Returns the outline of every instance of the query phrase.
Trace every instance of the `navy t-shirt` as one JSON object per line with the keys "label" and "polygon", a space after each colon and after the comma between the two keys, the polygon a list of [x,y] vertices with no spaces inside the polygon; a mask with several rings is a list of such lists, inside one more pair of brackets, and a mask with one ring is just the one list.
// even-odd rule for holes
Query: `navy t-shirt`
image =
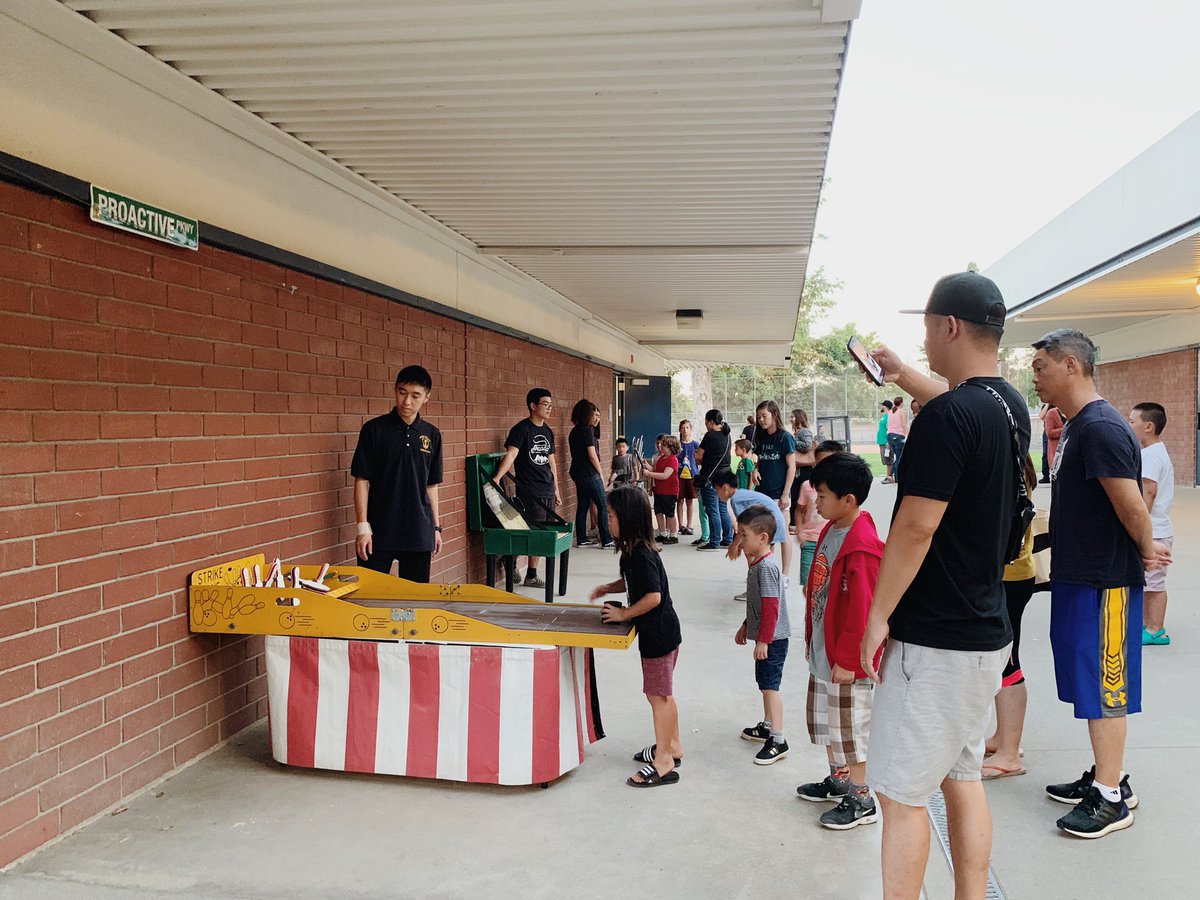
{"label": "navy t-shirt", "polygon": [[1021,395],[1002,378],[970,378],[956,388],[930,400],[912,424],[899,473],[898,494],[892,520],[905,497],[912,496],[947,502],[946,510],[917,573],[889,620],[891,636],[904,642],[948,650],[987,651],[1000,649],[1013,640],[1002,581],[1005,551],[1017,496],[1016,458],[1008,417],[996,399],[979,385],[987,385],[1003,397],[1016,419],[1022,461],[1028,451],[1030,428],[1027,405]]}
{"label": "navy t-shirt", "polygon": [[637,627],[640,656],[647,658],[665,657],[681,644],[680,624],[672,603],[667,576],[660,554],[644,545],[639,545],[631,554],[620,556],[620,572],[626,586],[629,607],[633,605],[648,593],[660,593],[660,603],[652,611],[629,620]]}
{"label": "navy t-shirt", "polygon": [[787,474],[787,455],[796,452],[796,442],[793,436],[783,429],[777,429],[774,434],[768,434],[766,429],[761,428],[757,430],[755,443],[760,477],[758,491],[777,501],[782,496]]}
{"label": "navy t-shirt", "polygon": [[1139,445],[1128,423],[1107,401],[1100,399],[1088,404],[1066,423],[1060,441],[1056,463],[1052,471],[1052,501],[1050,519],[1051,581],[1088,585],[1101,588],[1142,586],[1145,580],[1140,550],[1121,523],[1099,479],[1105,477],[1136,479],[1141,486],[1141,454]]}
{"label": "navy t-shirt", "polygon": [[513,471],[518,493],[544,499],[552,498],[555,494],[553,474],[550,465],[555,449],[554,433],[548,425],[535,426],[530,419],[523,419],[512,427],[505,441],[505,448],[514,447],[518,449]]}

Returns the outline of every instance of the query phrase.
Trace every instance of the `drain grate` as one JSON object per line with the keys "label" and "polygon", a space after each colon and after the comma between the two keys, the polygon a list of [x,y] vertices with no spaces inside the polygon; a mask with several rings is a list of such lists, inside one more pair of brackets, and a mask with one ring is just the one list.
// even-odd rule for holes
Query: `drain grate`
{"label": "drain grate", "polygon": [[[928,805],[928,814],[932,825],[937,836],[948,866],[953,873],[953,864],[951,853],[944,795],[939,790],[930,799]],[[1000,885],[993,869],[989,866],[987,890],[985,896],[989,900],[1005,900],[1005,895]]]}

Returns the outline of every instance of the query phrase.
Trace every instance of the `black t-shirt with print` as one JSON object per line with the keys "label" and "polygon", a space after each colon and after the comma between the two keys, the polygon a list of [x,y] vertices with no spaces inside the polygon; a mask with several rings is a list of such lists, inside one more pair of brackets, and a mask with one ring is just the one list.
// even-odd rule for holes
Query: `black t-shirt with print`
{"label": "black t-shirt with print", "polygon": [[1011,410],[1017,426],[1022,461],[1029,448],[1030,430],[1027,406],[1020,393],[1001,377],[971,378],[954,389],[930,400],[912,424],[899,473],[898,494],[892,520],[906,497],[919,497],[947,502],[946,510],[917,574],[889,621],[891,637],[905,642],[949,650],[986,651],[1001,649],[1012,640],[1002,580],[1006,545],[1014,511],[1017,489],[1014,447],[1008,417],[996,399],[979,385],[987,385],[1001,395]]}
{"label": "black t-shirt with print", "polygon": [[782,429],[777,429],[774,434],[768,433],[766,429],[760,428],[757,432],[754,444],[758,460],[758,470],[760,474],[759,491],[777,502],[782,495],[787,476],[787,456],[796,452],[796,441],[790,433]]}
{"label": "black t-shirt with print", "polygon": [[1140,551],[1120,521],[1099,479],[1107,477],[1134,479],[1141,484],[1141,452],[1135,436],[1124,418],[1106,401],[1102,399],[1088,404],[1066,423],[1059,444],[1057,463],[1052,472],[1052,499],[1049,528],[1051,548],[1051,581],[1088,585],[1101,588],[1141,586],[1145,580]]}
{"label": "black t-shirt with print", "polygon": [[426,488],[443,481],[441,433],[437,428],[418,416],[408,426],[393,407],[392,412],[369,420],[362,427],[351,465],[352,477],[369,481],[367,517],[373,531],[373,555],[384,555],[401,552],[425,552],[434,550],[434,522]]}
{"label": "black t-shirt with print", "polygon": [[629,606],[633,605],[648,593],[661,593],[661,602],[652,611],[629,620],[637,627],[640,656],[647,658],[665,657],[681,644],[680,623],[672,604],[667,576],[660,554],[643,545],[638,547],[629,555],[622,555],[620,559],[620,572],[626,586]]}
{"label": "black t-shirt with print", "polygon": [[519,449],[514,463],[514,474],[518,492],[543,499],[554,497],[554,482],[550,464],[555,448],[554,433],[548,425],[535,426],[530,419],[524,419],[513,426],[505,440],[505,447]]}

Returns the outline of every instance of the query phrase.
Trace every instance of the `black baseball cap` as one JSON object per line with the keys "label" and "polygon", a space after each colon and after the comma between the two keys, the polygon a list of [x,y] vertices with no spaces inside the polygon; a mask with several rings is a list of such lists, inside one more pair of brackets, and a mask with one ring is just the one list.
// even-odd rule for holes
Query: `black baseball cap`
{"label": "black baseball cap", "polygon": [[942,277],[935,283],[924,310],[900,310],[906,314],[953,316],[961,320],[1003,329],[1007,310],[999,288],[991,279],[974,272],[959,272]]}

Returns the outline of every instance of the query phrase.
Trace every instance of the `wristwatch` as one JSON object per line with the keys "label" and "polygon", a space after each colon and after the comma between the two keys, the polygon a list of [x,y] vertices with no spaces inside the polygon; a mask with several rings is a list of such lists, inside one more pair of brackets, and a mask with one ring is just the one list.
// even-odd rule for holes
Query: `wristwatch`
{"label": "wristwatch", "polygon": [[434,528],[435,532],[439,533],[443,532],[443,527],[439,525],[435,525]]}

